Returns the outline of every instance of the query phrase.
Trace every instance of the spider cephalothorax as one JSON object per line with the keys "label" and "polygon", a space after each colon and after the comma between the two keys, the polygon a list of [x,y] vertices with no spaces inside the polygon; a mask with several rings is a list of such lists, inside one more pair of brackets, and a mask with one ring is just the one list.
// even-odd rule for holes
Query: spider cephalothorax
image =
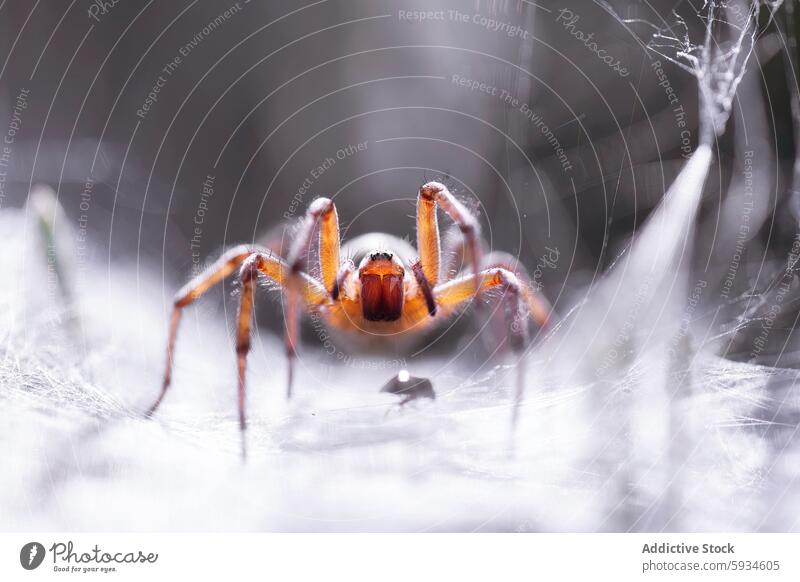
{"label": "spider cephalothorax", "polygon": [[[482,256],[479,221],[442,183],[430,182],[420,188],[417,201],[417,258],[408,242],[385,235],[365,235],[350,242],[352,257],[362,257],[357,268],[351,259],[342,260],[338,216],[332,199],[318,198],[312,202],[285,259],[262,247],[243,245],[230,249],[205,271],[192,280],[176,294],[169,332],[166,369],[161,393],[147,414],[155,413],[170,384],[176,336],[182,310],[213,286],[238,270],[242,288],[238,316],[236,349],[238,365],[239,427],[245,429],[245,382],[246,360],[249,351],[254,294],[259,273],[283,290],[285,298],[286,330],[285,334],[288,363],[288,391],[291,395],[292,374],[301,308],[318,313],[329,327],[360,336],[411,334],[427,330],[485,291],[501,289],[509,317],[509,342],[516,349],[521,349],[527,336],[527,318],[530,313],[539,326],[544,326],[551,317],[550,303],[531,288],[524,270],[510,254],[495,252]],[[441,264],[442,253],[436,207],[441,207],[462,232],[463,253],[470,265],[464,272],[453,275]],[[319,277],[313,277],[305,270],[316,231],[318,235]],[[364,252],[368,242],[378,239],[392,241],[395,250],[385,248]]]}

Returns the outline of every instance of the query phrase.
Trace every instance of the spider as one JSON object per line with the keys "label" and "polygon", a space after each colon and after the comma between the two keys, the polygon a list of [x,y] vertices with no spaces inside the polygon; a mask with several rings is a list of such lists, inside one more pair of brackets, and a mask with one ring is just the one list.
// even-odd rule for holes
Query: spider
{"label": "spider", "polygon": [[[160,405],[171,383],[176,338],[182,310],[238,269],[241,291],[236,330],[239,426],[243,437],[246,428],[245,399],[246,360],[249,351],[255,287],[260,273],[282,290],[285,297],[285,346],[288,363],[287,397],[291,395],[301,307],[318,314],[328,327],[361,337],[389,337],[393,341],[400,335],[420,333],[454,314],[459,308],[484,292],[494,289],[503,289],[511,347],[518,352],[527,340],[527,320],[529,313],[540,327],[547,326],[552,312],[548,301],[530,286],[527,274],[511,255],[497,251],[482,257],[480,242],[480,227],[477,218],[440,182],[428,182],[420,188],[417,199],[417,256],[411,245],[404,240],[378,233],[358,237],[341,247],[337,212],[334,202],[327,198],[317,198],[310,204],[285,259],[265,247],[241,244],[225,252],[210,267],[187,283],[175,296],[169,327],[164,378],[160,394],[146,414],[151,417]],[[460,230],[463,254],[471,265],[464,272],[452,277],[443,276],[442,253],[436,207],[441,207]],[[318,235],[318,278],[311,276],[305,268],[317,231]],[[342,255],[354,257],[342,260]]]}

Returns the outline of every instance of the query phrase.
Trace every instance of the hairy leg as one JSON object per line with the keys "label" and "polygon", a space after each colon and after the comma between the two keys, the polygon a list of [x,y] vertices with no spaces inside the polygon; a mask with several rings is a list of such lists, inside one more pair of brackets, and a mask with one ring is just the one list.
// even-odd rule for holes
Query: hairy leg
{"label": "hairy leg", "polygon": [[525,267],[511,254],[501,251],[493,251],[484,257],[485,268],[490,269],[496,267],[502,268],[515,274],[522,284],[522,292],[521,296],[534,320],[541,327],[546,328],[553,323],[554,317],[552,306],[545,296],[536,289]]}
{"label": "hairy leg", "polygon": [[[521,355],[528,340],[527,316],[531,309],[530,299],[534,292],[516,275],[510,270],[500,267],[492,267],[479,272],[477,278],[470,274],[458,278],[438,286],[434,290],[435,301],[443,313],[451,313],[476,295],[494,289],[502,289],[507,326],[509,343],[515,355]],[[516,389],[512,417],[512,427],[516,425],[518,409],[524,395],[525,377],[524,358],[520,358],[517,364]],[[533,303],[534,307],[539,308],[539,303]],[[475,280],[478,282],[476,291]]]}
{"label": "hairy leg", "polygon": [[320,277],[327,295],[339,298],[340,242],[338,218],[334,202],[327,198],[317,198],[310,205],[288,254],[289,277],[285,284],[285,341],[287,360],[287,397],[291,397],[294,372],[294,362],[296,355],[296,347],[299,330],[299,304],[303,283],[301,275],[310,251],[314,232],[319,227],[319,265]]}
{"label": "hairy leg", "polygon": [[345,290],[346,283],[353,275],[356,271],[356,267],[352,260],[346,259],[342,264],[338,272],[334,286],[331,292],[331,298],[335,301],[339,300],[340,296],[342,296]]}
{"label": "hairy leg", "polygon": [[469,271],[473,265],[463,236],[457,226],[453,225],[445,230],[441,237],[442,241],[442,254],[440,278],[440,284],[458,277],[462,272]]}
{"label": "hairy leg", "polygon": [[153,415],[161,403],[171,383],[176,337],[183,309],[201,296],[209,289],[234,272],[248,256],[254,252],[250,246],[240,245],[227,251],[213,264],[202,273],[195,277],[175,294],[168,335],[166,354],[166,366],[161,391],[157,399],[147,412],[147,416]]}
{"label": "hairy leg", "polygon": [[298,299],[313,307],[318,307],[329,301],[329,296],[321,283],[303,272],[293,272],[285,261],[272,255],[255,251],[249,246],[242,245],[225,252],[218,260],[205,271],[193,279],[176,294],[170,325],[167,347],[167,360],[162,389],[157,399],[147,413],[148,417],[154,413],[162,401],[171,382],[175,343],[182,310],[201,296],[209,289],[234,272],[238,267],[242,266],[242,298],[240,304],[237,334],[237,358],[239,365],[240,397],[242,401],[240,408],[240,424],[244,427],[243,397],[244,390],[245,359],[249,349],[250,325],[254,290],[256,282],[255,271],[260,272],[280,288],[285,289],[292,286]]}
{"label": "hairy leg", "polygon": [[[247,358],[251,345],[252,319],[255,287],[258,273],[262,273],[270,280],[282,287],[287,296],[286,329],[288,363],[287,396],[291,396],[292,374],[291,360],[294,354],[288,350],[295,345],[300,316],[299,305],[301,301],[315,308],[329,301],[329,296],[319,281],[302,272],[293,273],[287,263],[273,256],[260,253],[254,253],[247,257],[241,267],[240,276],[242,287],[238,316],[236,345],[238,376],[238,401],[240,425],[240,430],[243,434],[246,428],[245,405],[246,370]],[[246,456],[246,441],[242,433],[242,456]]]}
{"label": "hairy leg", "polygon": [[[440,282],[441,258],[441,240],[436,212],[437,207],[441,207],[459,228],[464,239],[464,244],[472,266],[473,273],[478,273],[481,266],[481,251],[479,243],[480,227],[478,220],[442,183],[430,182],[420,187],[417,204],[417,244],[422,271],[432,288]],[[478,282],[473,279],[473,287],[478,288]]]}
{"label": "hairy leg", "polygon": [[451,313],[473,298],[476,294],[485,292],[495,289],[502,289],[505,293],[505,297],[514,302],[517,306],[515,317],[525,320],[529,311],[526,296],[531,294],[531,290],[511,271],[501,267],[493,267],[479,272],[477,278],[477,291],[475,283],[476,279],[472,274],[465,275],[440,285],[433,289],[434,299],[438,309],[445,314]]}
{"label": "hairy leg", "polygon": [[246,441],[244,437],[244,432],[246,428],[245,399],[246,365],[247,356],[251,346],[251,331],[255,286],[257,282],[257,263],[260,255],[253,254],[248,257],[243,264],[240,273],[240,279],[242,284],[236,333],[236,345],[238,380],[238,390],[237,394],[240,430],[242,434],[242,457],[246,457]]}
{"label": "hairy leg", "polygon": [[310,205],[292,244],[288,256],[288,263],[293,271],[299,271],[304,270],[306,260],[310,251],[314,232],[319,228],[319,264],[320,278],[328,293],[332,293],[335,286],[340,265],[340,239],[338,217],[335,205],[332,200],[325,198],[317,198]]}

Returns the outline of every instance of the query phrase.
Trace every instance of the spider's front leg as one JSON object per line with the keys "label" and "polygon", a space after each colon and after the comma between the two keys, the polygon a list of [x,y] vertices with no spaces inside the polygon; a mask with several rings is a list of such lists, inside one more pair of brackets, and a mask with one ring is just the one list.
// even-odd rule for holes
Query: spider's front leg
{"label": "spider's front leg", "polygon": [[[237,338],[236,345],[238,376],[238,397],[240,430],[246,429],[245,400],[246,359],[249,351],[254,297],[257,274],[261,273],[282,288],[286,295],[286,338],[288,365],[288,384],[287,393],[291,394],[292,363],[298,330],[301,303],[315,309],[331,301],[331,292],[337,285],[339,250],[339,228],[334,205],[329,199],[318,199],[311,205],[290,253],[290,262],[244,245],[229,250],[204,272],[193,279],[176,294],[170,324],[167,346],[166,367],[161,391],[157,399],[147,412],[147,416],[153,415],[161,403],[171,383],[175,346],[182,310],[240,267],[242,290],[237,320]],[[318,281],[302,270],[311,242],[311,237],[319,221],[323,223],[320,229],[320,270],[323,282]]]}
{"label": "spider's front leg", "polygon": [[[247,357],[251,346],[252,318],[255,289],[259,272],[270,280],[282,286],[287,294],[287,302],[295,306],[292,310],[287,310],[286,319],[287,339],[296,332],[299,318],[298,303],[302,301],[312,308],[316,308],[328,302],[329,295],[319,282],[303,272],[295,272],[283,261],[272,256],[261,253],[253,253],[247,257],[241,267],[240,278],[242,287],[237,321],[236,344],[238,379],[238,403],[240,430],[242,434],[246,428],[245,401],[246,371]],[[291,386],[291,358],[289,360],[289,386]],[[242,455],[246,454],[244,437],[242,443]]]}
{"label": "spider's front leg", "polygon": [[555,317],[552,306],[546,297],[535,288],[528,272],[512,254],[502,251],[493,251],[485,257],[484,261],[487,269],[502,268],[514,274],[519,280],[522,299],[537,325],[542,328],[549,328],[552,324]]}
{"label": "spider's front leg", "polygon": [[[465,275],[438,286],[433,291],[435,301],[438,309],[444,314],[450,314],[478,294],[497,289],[503,289],[510,334],[510,342],[515,351],[519,351],[527,338],[527,317],[534,309],[539,310],[538,300],[531,289],[524,283],[511,271],[501,267],[493,267],[479,272],[477,278],[477,290],[473,274]],[[536,318],[540,325],[544,322]]]}
{"label": "spider's front leg", "polygon": [[[238,400],[240,431],[244,431],[246,427],[245,404],[246,361],[251,345],[251,331],[255,289],[259,268],[263,268],[264,255],[252,254],[245,260],[240,271],[241,291],[236,330],[236,345],[238,380],[238,390],[237,394]],[[243,455],[245,453],[243,441]]]}
{"label": "spider's front leg", "polygon": [[[521,355],[528,340],[528,315],[532,314],[536,322],[541,326],[546,326],[551,315],[549,303],[541,297],[524,281],[510,270],[502,267],[492,267],[479,272],[477,276],[466,275],[437,286],[433,292],[435,302],[440,311],[445,314],[451,313],[476,295],[495,289],[503,289],[510,346],[516,355]],[[518,407],[523,398],[525,378],[524,362],[521,358],[517,364],[517,381],[512,426],[516,423]]]}
{"label": "spider's front leg", "polygon": [[227,251],[213,264],[205,271],[194,278],[176,293],[173,303],[173,309],[170,320],[166,353],[166,366],[161,391],[158,397],[145,415],[152,416],[160,405],[171,383],[173,365],[174,361],[174,351],[177,333],[183,309],[199,298],[209,289],[233,273],[254,250],[250,247],[245,245],[240,245]]}
{"label": "spider's front leg", "polygon": [[[417,244],[422,270],[432,289],[439,283],[441,267],[441,240],[436,212],[439,205],[459,228],[464,238],[464,243],[472,265],[473,274],[479,273],[481,267],[480,224],[476,217],[451,193],[445,185],[437,182],[430,182],[420,187],[417,203]],[[478,278],[470,277],[476,291],[479,286]]]}
{"label": "spider's front leg", "polygon": [[319,277],[327,295],[334,300],[338,298],[341,281],[340,270],[340,240],[338,216],[335,205],[329,198],[320,197],[314,200],[310,205],[291,246],[288,258],[290,269],[290,277],[286,284],[286,328],[285,338],[288,370],[287,397],[291,397],[292,392],[294,363],[299,327],[300,294],[299,289],[303,282],[300,276],[304,271],[312,245],[314,233],[318,230]]}

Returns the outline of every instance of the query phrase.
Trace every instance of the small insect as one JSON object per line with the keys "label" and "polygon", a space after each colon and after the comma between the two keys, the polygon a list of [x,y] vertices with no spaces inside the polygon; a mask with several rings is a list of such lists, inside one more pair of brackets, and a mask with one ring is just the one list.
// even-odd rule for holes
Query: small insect
{"label": "small insect", "polygon": [[381,392],[397,395],[402,397],[398,404],[402,406],[412,401],[424,398],[435,400],[435,392],[430,379],[411,376],[407,370],[403,369],[383,385]]}
{"label": "small insect", "polygon": [[[242,434],[246,427],[245,400],[246,362],[251,343],[251,327],[255,288],[260,274],[283,291],[285,305],[285,346],[288,363],[287,396],[291,394],[301,309],[318,314],[329,328],[343,332],[352,338],[367,338],[370,343],[383,341],[394,342],[405,336],[419,334],[451,316],[474,298],[489,290],[503,290],[510,345],[518,352],[526,342],[529,313],[539,326],[545,326],[551,318],[551,309],[547,300],[531,287],[524,270],[510,254],[497,252],[482,256],[479,221],[442,183],[430,182],[420,188],[417,200],[417,251],[405,240],[379,233],[363,235],[342,246],[335,203],[327,198],[318,198],[311,203],[285,259],[264,247],[241,245],[228,250],[210,267],[187,284],[175,295],[168,335],[165,370],[161,392],[147,414],[153,415],[170,387],[177,331],[183,309],[238,269],[241,289],[236,336],[239,423]],[[469,266],[452,276],[444,272],[437,212],[440,206],[460,229],[463,252]],[[307,264],[316,233],[318,237],[318,278],[308,274]]]}

